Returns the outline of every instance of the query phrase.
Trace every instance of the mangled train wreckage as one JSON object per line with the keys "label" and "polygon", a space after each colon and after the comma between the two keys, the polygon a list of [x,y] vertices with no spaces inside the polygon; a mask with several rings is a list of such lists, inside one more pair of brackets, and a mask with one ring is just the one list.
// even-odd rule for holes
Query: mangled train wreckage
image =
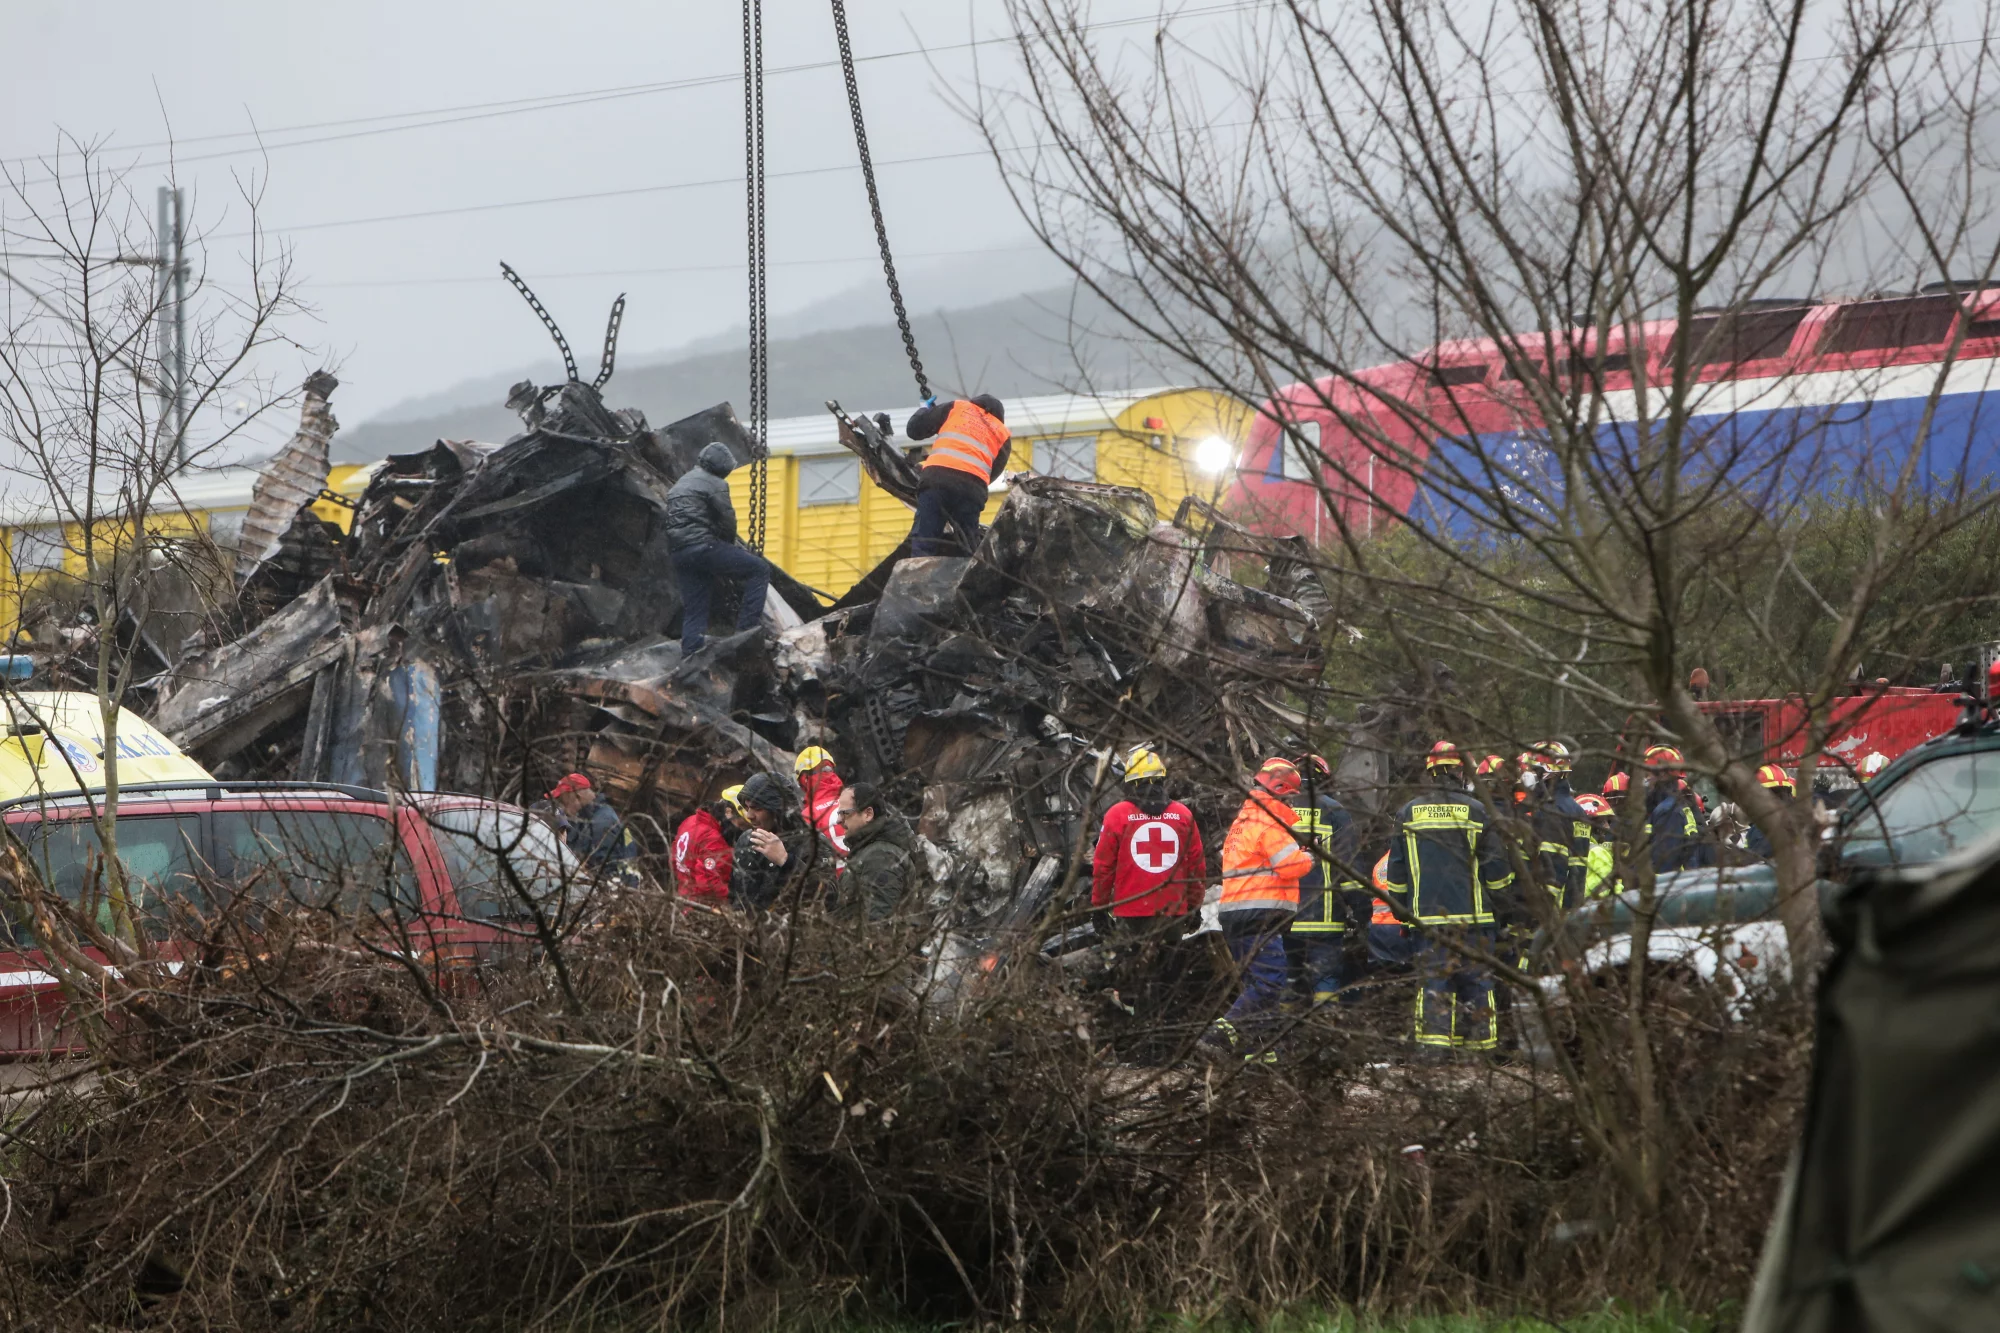
{"label": "mangled train wreckage", "polygon": [[[1086,863],[1088,812],[1117,775],[1109,756],[1142,740],[1177,756],[1191,794],[1223,818],[1259,756],[1302,744],[1312,685],[1321,674],[1323,594],[1305,552],[1233,531],[1198,503],[1163,522],[1144,491],[1021,474],[970,556],[892,557],[835,604],[776,570],[761,629],[713,641],[684,661],[677,638],[680,607],[661,518],[666,491],[711,440],[748,463],[754,445],[726,403],[656,430],[637,412],[607,410],[595,385],[517,389],[525,431],[498,448],[445,442],[385,461],[341,536],[300,505],[281,540],[264,539],[256,567],[241,571],[241,634],[194,650],[157,683],[153,720],[220,776],[338,781],[389,790],[456,790],[525,801],[571,768],[589,771],[645,837],[755,770],[790,780],[792,752],[810,743],[830,746],[848,773],[883,784],[920,819],[936,875],[967,908],[1029,910]],[[915,470],[882,419],[842,418],[843,440],[889,493],[913,501]],[[1231,559],[1256,565],[1261,588],[1228,576]]]}

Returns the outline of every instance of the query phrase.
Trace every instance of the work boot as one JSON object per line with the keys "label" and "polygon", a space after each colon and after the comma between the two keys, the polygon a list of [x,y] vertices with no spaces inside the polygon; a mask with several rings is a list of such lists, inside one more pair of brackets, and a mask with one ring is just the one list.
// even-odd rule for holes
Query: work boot
{"label": "work boot", "polygon": [[1212,1059],[1226,1059],[1236,1055],[1239,1042],[1237,1030],[1228,1020],[1218,1018],[1195,1044],[1197,1052]]}

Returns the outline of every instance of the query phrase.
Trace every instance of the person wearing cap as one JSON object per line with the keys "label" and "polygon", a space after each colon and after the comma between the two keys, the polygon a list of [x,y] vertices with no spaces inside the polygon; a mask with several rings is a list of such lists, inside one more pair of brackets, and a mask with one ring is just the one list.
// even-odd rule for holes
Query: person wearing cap
{"label": "person wearing cap", "polygon": [[1011,435],[1004,423],[1005,413],[1001,400],[988,393],[967,400],[926,401],[906,422],[905,434],[912,440],[936,440],[920,468],[915,521],[909,539],[912,556],[970,554],[947,530],[953,527],[968,540],[976,538],[991,482],[1005,469],[1011,452]]}
{"label": "person wearing cap", "polygon": [[1345,960],[1350,926],[1365,917],[1368,896],[1356,876],[1357,846],[1354,822],[1332,791],[1333,768],[1324,757],[1310,753],[1296,763],[1302,778],[1301,790],[1291,798],[1294,836],[1312,853],[1313,866],[1299,884],[1299,909],[1287,929],[1287,948],[1301,989],[1316,1009],[1332,1001],[1345,981]]}
{"label": "person wearing cap", "polygon": [[830,753],[822,747],[813,744],[800,751],[794,763],[795,776],[801,791],[807,822],[833,845],[840,855],[845,856],[848,848],[837,813],[844,784]]}
{"label": "person wearing cap", "polygon": [[672,845],[672,865],[676,889],[681,897],[718,905],[727,905],[734,858],[732,839],[749,826],[741,814],[740,801],[741,785],[725,788],[716,801],[698,808],[678,825]]}
{"label": "person wearing cap", "polygon": [[807,891],[831,877],[833,858],[830,846],[801,820],[793,789],[764,773],[756,773],[745,782],[738,798],[749,826],[736,842],[729,896],[730,904],[740,910],[758,912],[773,910],[795,886]]}
{"label": "person wearing cap", "polygon": [[546,795],[563,816],[562,837],[585,868],[595,871],[622,869],[637,856],[636,842],[619,817],[599,796],[585,774],[572,772],[561,779]]}
{"label": "person wearing cap", "polygon": [[[1775,797],[1788,802],[1796,798],[1796,786],[1794,780],[1780,765],[1766,764],[1759,768],[1757,778],[1759,785],[1772,792]],[[1746,833],[1744,843],[1745,849],[1762,860],[1769,861],[1775,857],[1775,847],[1762,829],[1753,824]]]}
{"label": "person wearing cap", "polygon": [[664,534],[682,598],[682,653],[690,656],[704,646],[714,587],[719,579],[739,582],[742,594],[734,626],[737,633],[760,625],[772,571],[763,557],[738,543],[736,517],[726,478],[736,465],[734,456],[726,445],[714,441],[701,450],[696,466],[688,469],[669,491],[663,507]]}
{"label": "person wearing cap", "polygon": [[1437,742],[1424,759],[1430,789],[1404,805],[1396,817],[1397,832],[1380,885],[1423,936],[1416,961],[1421,978],[1415,1006],[1414,1039],[1420,1047],[1436,1050],[1492,1051],[1497,1045],[1495,983],[1488,967],[1466,954],[1465,949],[1492,950],[1497,940],[1498,901],[1515,879],[1485,803],[1465,789],[1463,758],[1450,742]]}
{"label": "person wearing cap", "polygon": [[1699,807],[1683,776],[1685,761],[1679,749],[1663,744],[1647,748],[1643,758],[1648,771],[1647,796],[1647,831],[1652,865],[1656,874],[1715,865],[1715,849],[1707,836]]}
{"label": "person wearing cap", "polygon": [[1287,758],[1265,760],[1255,776],[1250,791],[1226,835],[1221,856],[1222,887],[1218,914],[1225,943],[1242,976],[1243,988],[1233,1005],[1204,1038],[1210,1049],[1238,1054],[1247,1060],[1275,1061],[1267,1031],[1271,1015],[1282,1004],[1290,972],[1283,934],[1299,907],[1299,884],[1314,867],[1314,858],[1293,833],[1294,812],[1288,800],[1302,788],[1298,768]]}

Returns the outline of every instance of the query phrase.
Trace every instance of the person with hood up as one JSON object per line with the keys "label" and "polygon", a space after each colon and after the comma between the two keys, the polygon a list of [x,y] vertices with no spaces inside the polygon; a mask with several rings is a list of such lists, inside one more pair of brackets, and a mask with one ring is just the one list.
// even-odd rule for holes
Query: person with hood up
{"label": "person with hood up", "polygon": [[906,422],[906,435],[913,440],[936,439],[921,467],[915,521],[909,538],[912,556],[968,554],[962,545],[946,533],[953,526],[969,540],[977,535],[990,484],[1004,470],[1011,453],[1011,435],[1004,423],[1004,404],[994,395],[983,394],[971,399],[938,401],[928,400]]}
{"label": "person with hood up", "polygon": [[882,923],[922,905],[923,870],[914,847],[915,835],[907,819],[884,801],[878,788],[868,783],[857,783],[841,788],[833,826],[844,833],[847,847],[846,863],[841,873],[838,899],[842,913],[869,925]]}
{"label": "person with hood up", "polygon": [[831,842],[837,852],[844,857],[848,849],[836,814],[844,784],[829,751],[813,744],[800,751],[794,765],[796,779],[801,790],[807,822]]}
{"label": "person with hood up", "polygon": [[683,604],[682,649],[684,657],[700,650],[704,645],[715,582],[726,579],[741,583],[742,596],[735,624],[735,633],[755,628],[760,624],[772,572],[764,557],[738,544],[736,517],[726,478],[736,465],[728,446],[714,441],[701,450],[696,467],[691,468],[671,487],[664,505],[665,534]]}
{"label": "person with hood up", "polygon": [[723,790],[717,800],[696,810],[678,825],[672,846],[672,861],[675,885],[679,896],[720,906],[728,902],[734,859],[732,840],[749,827],[739,804],[741,784]]}
{"label": "person with hood up", "polygon": [[803,822],[791,794],[782,783],[761,772],[745,782],[738,798],[750,826],[736,842],[729,899],[732,906],[745,911],[770,911],[796,886],[822,882],[832,873],[832,849]]}
{"label": "person with hood up", "polygon": [[1219,912],[1224,942],[1243,976],[1243,989],[1231,1008],[1203,1040],[1211,1050],[1239,1053],[1247,1060],[1273,1063],[1277,1057],[1263,1031],[1285,996],[1289,974],[1284,932],[1299,908],[1299,884],[1314,868],[1315,860],[1292,829],[1296,816],[1288,801],[1302,786],[1298,769],[1289,759],[1271,758],[1260,767],[1249,794],[1226,835],[1221,856],[1222,885]]}

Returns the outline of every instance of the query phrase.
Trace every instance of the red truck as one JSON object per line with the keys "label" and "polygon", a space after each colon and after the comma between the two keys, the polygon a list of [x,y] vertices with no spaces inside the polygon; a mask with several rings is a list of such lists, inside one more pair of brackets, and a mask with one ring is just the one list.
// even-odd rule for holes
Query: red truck
{"label": "red truck", "polygon": [[[117,842],[139,930],[156,940],[155,957],[170,971],[179,967],[168,921],[174,912],[214,913],[247,895],[252,902],[396,922],[401,938],[390,946],[414,950],[447,973],[506,952],[531,951],[539,938],[536,907],[545,921],[575,905],[586,878],[555,832],[520,808],[478,797],[437,794],[401,795],[332,784],[235,783],[211,780],[139,784],[120,793]],[[42,884],[104,927],[111,921],[90,797],[23,797],[0,805],[10,838],[36,867]],[[75,1050],[80,1041],[60,985],[19,906],[0,898],[0,1059]],[[110,961],[94,946],[83,951],[101,965]]]}
{"label": "red truck", "polygon": [[[1852,789],[1869,755],[1881,754],[1885,765],[1924,742],[1952,731],[1964,715],[1956,692],[1871,684],[1834,700],[1827,743],[1814,776],[1834,790]],[[1698,706],[1712,718],[1737,754],[1761,753],[1764,763],[1778,764],[1795,773],[1806,744],[1807,711],[1804,699],[1794,696],[1781,699],[1704,701]]]}

